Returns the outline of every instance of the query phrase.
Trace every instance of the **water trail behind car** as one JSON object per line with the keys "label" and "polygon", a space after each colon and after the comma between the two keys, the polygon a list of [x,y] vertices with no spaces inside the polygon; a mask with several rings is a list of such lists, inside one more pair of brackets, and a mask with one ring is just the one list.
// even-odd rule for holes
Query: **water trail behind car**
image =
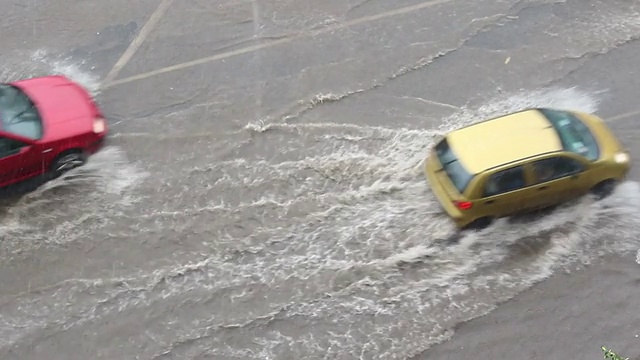
{"label": "water trail behind car", "polygon": [[[597,96],[575,88],[563,89],[554,88],[528,91],[499,97],[479,106],[469,106],[441,122],[434,118],[428,122],[441,125],[424,129],[389,128],[334,122],[284,124],[280,123],[249,123],[246,128],[255,140],[234,159],[182,171],[194,183],[208,185],[199,189],[197,202],[185,208],[152,209],[142,216],[150,221],[181,224],[185,234],[205,234],[201,255],[178,258],[175,265],[130,277],[127,283],[141,291],[116,297],[112,306],[133,311],[142,299],[155,310],[166,307],[175,317],[198,319],[195,327],[185,323],[171,323],[170,338],[154,332],[168,345],[149,351],[150,355],[168,352],[183,357],[205,352],[213,357],[252,356],[268,349],[273,358],[294,353],[334,357],[362,354],[364,340],[368,349],[387,349],[375,352],[378,358],[405,357],[451,335],[452,329],[461,322],[482,315],[502,302],[561,269],[568,269],[608,252],[625,252],[639,248],[634,235],[639,230],[631,214],[640,209],[640,190],[637,183],[624,183],[611,198],[597,203],[588,196],[544,215],[518,221],[500,220],[484,231],[467,233],[458,239],[448,239],[455,231],[446,217],[442,215],[422,173],[422,161],[438,135],[447,130],[528,107],[545,106],[596,112]],[[232,305],[236,311],[203,318],[200,314]],[[234,347],[226,346],[221,340],[242,331]],[[299,329],[301,317],[315,324],[294,335],[291,329]],[[190,299],[192,307],[170,311],[172,304]],[[121,290],[105,287],[100,290],[108,293]]]}
{"label": "water trail behind car", "polygon": [[0,215],[2,226],[0,226],[0,237],[4,240],[1,247],[3,253],[11,253],[22,252],[45,245],[56,246],[82,239],[98,227],[103,226],[109,217],[116,215],[123,209],[135,203],[137,199],[132,191],[148,174],[129,162],[125,154],[117,147],[106,147],[91,158],[86,165],[72,170],[58,178],[47,182],[8,205]]}

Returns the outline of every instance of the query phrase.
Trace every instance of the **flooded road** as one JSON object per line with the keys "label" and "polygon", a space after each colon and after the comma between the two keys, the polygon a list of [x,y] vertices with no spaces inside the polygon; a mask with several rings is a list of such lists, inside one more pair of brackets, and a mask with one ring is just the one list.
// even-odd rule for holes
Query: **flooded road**
{"label": "flooded road", "polygon": [[[452,240],[453,226],[439,210],[422,174],[421,164],[435,138],[443,132],[493,116],[538,105],[594,112],[604,117],[636,158],[640,157],[636,127],[640,44],[640,5],[627,1],[445,1],[280,1],[151,1],[71,2],[64,6],[38,0],[23,6],[0,0],[6,11],[3,22],[2,80],[57,73],[68,75],[93,92],[110,121],[112,133],[108,146],[85,166],[26,195],[0,199],[0,357],[8,359],[440,359],[493,358],[514,348],[529,354],[550,340],[538,335],[536,345],[493,344],[496,354],[477,357],[482,345],[468,353],[458,348],[454,332],[461,324],[497,309],[516,314],[527,310],[505,302],[555,274],[613,257],[622,269],[617,277],[606,271],[602,281],[616,285],[618,311],[608,314],[632,333],[638,326],[638,288],[628,285],[637,274],[640,191],[637,168],[609,199],[599,202],[587,197],[538,217],[497,222],[488,229]],[[630,358],[640,353],[638,340],[608,337],[616,332],[615,324],[600,323],[592,349],[579,340],[566,356],[597,359],[601,340]],[[461,335],[475,340],[501,330],[489,324]],[[566,309],[580,302],[557,295],[543,301]],[[546,281],[560,291],[570,285],[579,274]],[[538,312],[540,330],[559,314]],[[510,326],[511,333],[531,329],[525,321]],[[590,279],[597,281],[600,272],[589,268]],[[562,348],[545,349],[562,355]]]}

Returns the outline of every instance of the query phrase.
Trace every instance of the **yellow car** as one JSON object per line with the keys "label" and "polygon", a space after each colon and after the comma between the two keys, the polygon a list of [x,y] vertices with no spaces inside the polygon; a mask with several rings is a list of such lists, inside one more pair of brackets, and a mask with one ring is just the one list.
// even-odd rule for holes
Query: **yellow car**
{"label": "yellow car", "polygon": [[624,178],[630,169],[630,157],[615,136],[599,117],[591,114],[547,108],[537,108],[524,110],[484,121],[450,132],[437,142],[426,159],[424,169],[428,182],[440,205],[460,229],[486,227],[494,219],[557,205],[593,192],[602,197],[610,193],[618,182]]}

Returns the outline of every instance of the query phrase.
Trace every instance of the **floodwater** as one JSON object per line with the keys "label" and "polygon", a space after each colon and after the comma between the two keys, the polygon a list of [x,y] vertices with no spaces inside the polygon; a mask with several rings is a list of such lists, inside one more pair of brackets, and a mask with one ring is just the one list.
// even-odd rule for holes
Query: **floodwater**
{"label": "floodwater", "polygon": [[[588,197],[536,216],[499,221],[486,230],[457,237],[452,225],[440,211],[420,168],[432,142],[443,132],[490,117],[539,105],[594,112],[604,117],[637,159],[640,155],[634,112],[638,111],[640,6],[634,1],[395,1],[208,1],[172,2],[148,36],[111,82],[105,79],[160,2],[85,2],[73,1],[65,6],[36,1],[20,7],[0,0],[3,15],[2,81],[59,72],[89,88],[109,117],[112,133],[109,144],[86,165],[23,196],[0,199],[0,358],[16,359],[491,359],[508,354],[528,359],[599,358],[603,344],[629,357],[640,355],[636,253],[639,249],[640,176],[636,169],[611,197],[599,203]],[[605,282],[616,292],[567,299],[567,288],[576,293]],[[530,302],[539,305],[535,319],[503,320],[530,311]],[[537,334],[525,344],[505,339],[512,333]],[[603,296],[616,305],[589,302]],[[196,64],[174,65],[209,56]],[[582,330],[570,325],[579,316]]]}

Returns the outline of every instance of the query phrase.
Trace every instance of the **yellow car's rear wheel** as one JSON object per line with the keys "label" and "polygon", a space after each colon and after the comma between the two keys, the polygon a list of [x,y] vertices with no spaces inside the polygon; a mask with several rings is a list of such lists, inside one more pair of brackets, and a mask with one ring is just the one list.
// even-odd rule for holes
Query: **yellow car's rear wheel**
{"label": "yellow car's rear wheel", "polygon": [[484,217],[476,219],[475,220],[464,227],[463,230],[481,230],[486,228],[491,225],[492,221],[493,223],[493,218],[489,217]]}

